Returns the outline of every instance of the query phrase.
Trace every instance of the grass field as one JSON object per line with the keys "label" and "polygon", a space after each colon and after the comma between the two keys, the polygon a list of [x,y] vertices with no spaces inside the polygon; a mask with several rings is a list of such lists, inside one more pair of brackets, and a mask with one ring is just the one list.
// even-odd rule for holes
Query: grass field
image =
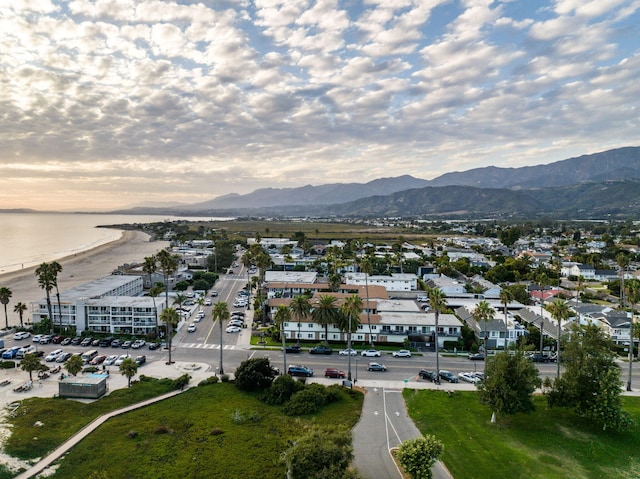
{"label": "grass field", "polygon": [[279,459],[291,441],[311,423],[353,426],[359,418],[363,398],[362,394],[344,389],[342,400],[327,406],[315,417],[289,418],[280,412],[280,408],[266,405],[250,395],[240,392],[230,383],[220,383],[191,389],[178,396],[110,420],[67,454],[53,477],[66,479],[86,478],[102,470],[103,475],[95,475],[101,479],[119,478],[172,478],[284,478],[284,466]]}
{"label": "grass field", "polygon": [[[559,409],[547,409],[545,400],[541,397],[536,397],[536,412],[498,419],[498,424],[490,424],[491,411],[479,402],[475,392],[456,392],[448,396],[441,391],[426,390],[422,391],[405,390],[404,395],[411,416],[422,433],[432,433],[445,444],[445,451],[442,459],[456,479],[623,479],[640,478],[640,425],[628,433],[606,432],[570,411]],[[624,408],[640,423],[640,398],[624,397]]]}

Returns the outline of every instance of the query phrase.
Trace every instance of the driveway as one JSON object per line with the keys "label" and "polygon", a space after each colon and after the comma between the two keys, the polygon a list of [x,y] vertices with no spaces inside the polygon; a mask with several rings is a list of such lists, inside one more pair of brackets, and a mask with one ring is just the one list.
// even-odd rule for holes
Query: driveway
{"label": "driveway", "polygon": [[[353,431],[354,457],[354,464],[362,476],[368,479],[400,479],[401,475],[391,456],[391,449],[398,446],[404,441],[422,435],[408,415],[402,395],[402,389],[386,389],[382,387],[367,387],[366,391],[361,418]],[[453,479],[444,466],[439,462],[433,467],[434,479]]]}

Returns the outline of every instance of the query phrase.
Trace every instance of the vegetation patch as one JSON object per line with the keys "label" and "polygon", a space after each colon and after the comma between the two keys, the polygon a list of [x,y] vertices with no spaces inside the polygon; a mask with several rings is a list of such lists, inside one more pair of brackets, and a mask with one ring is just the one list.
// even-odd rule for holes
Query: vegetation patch
{"label": "vegetation patch", "polygon": [[547,409],[545,397],[534,396],[535,411],[527,414],[522,413],[500,418],[497,424],[491,424],[491,409],[480,402],[477,392],[469,392],[447,395],[441,391],[430,390],[416,391],[406,389],[404,393],[410,415],[423,434],[432,434],[444,444],[444,452],[441,458],[456,479],[511,479],[515,477],[525,477],[533,479],[593,479],[605,477],[609,479],[640,478],[640,460],[635,453],[640,446],[640,397],[623,397],[623,406],[637,425],[627,432],[603,431],[601,426],[565,408]]}

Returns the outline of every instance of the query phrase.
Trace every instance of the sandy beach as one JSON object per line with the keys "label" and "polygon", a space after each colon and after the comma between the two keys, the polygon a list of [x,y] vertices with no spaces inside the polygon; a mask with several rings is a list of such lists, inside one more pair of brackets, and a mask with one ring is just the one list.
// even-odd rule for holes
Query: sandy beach
{"label": "sandy beach", "polygon": [[[167,241],[150,241],[149,235],[140,231],[124,230],[120,239],[89,250],[58,259],[63,269],[58,278],[58,286],[61,292],[72,287],[109,275],[119,266],[128,263],[141,263],[145,257],[150,256],[169,245]],[[24,316],[25,322],[30,320],[30,303],[38,301],[45,296],[44,290],[39,287],[34,266],[17,271],[0,275],[0,286],[8,287],[13,293],[7,308],[10,326],[19,325],[19,316],[12,311],[16,303],[20,301],[26,304],[29,309]],[[5,327],[4,311],[0,308],[0,326]]]}

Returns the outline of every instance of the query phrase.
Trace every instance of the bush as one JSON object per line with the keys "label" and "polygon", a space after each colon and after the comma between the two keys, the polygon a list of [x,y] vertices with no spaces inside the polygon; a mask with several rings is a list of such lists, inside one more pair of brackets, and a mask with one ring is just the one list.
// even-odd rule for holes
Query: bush
{"label": "bush", "polygon": [[14,361],[3,361],[1,362],[0,363],[0,369],[14,369],[16,366],[16,362]]}
{"label": "bush", "polygon": [[326,404],[326,395],[324,386],[317,384],[312,384],[304,389],[293,394],[290,400],[284,405],[283,410],[284,413],[290,416],[297,416],[317,413],[320,408]]}
{"label": "bush", "polygon": [[219,380],[217,376],[211,376],[201,381],[198,385],[199,387],[218,383]]}
{"label": "bush", "polygon": [[270,387],[275,377],[275,372],[270,363],[269,358],[253,358],[243,361],[236,370],[235,375],[235,384],[238,389],[248,392],[259,391],[264,391]]}
{"label": "bush", "polygon": [[289,375],[283,375],[276,378],[269,389],[264,392],[261,398],[263,402],[272,405],[281,405],[289,401],[292,395],[296,392],[304,389],[304,383],[295,379]]}
{"label": "bush", "polygon": [[183,374],[183,375],[179,377],[172,381],[172,385],[174,389],[183,389],[189,382],[191,378],[191,376],[187,374]]}

